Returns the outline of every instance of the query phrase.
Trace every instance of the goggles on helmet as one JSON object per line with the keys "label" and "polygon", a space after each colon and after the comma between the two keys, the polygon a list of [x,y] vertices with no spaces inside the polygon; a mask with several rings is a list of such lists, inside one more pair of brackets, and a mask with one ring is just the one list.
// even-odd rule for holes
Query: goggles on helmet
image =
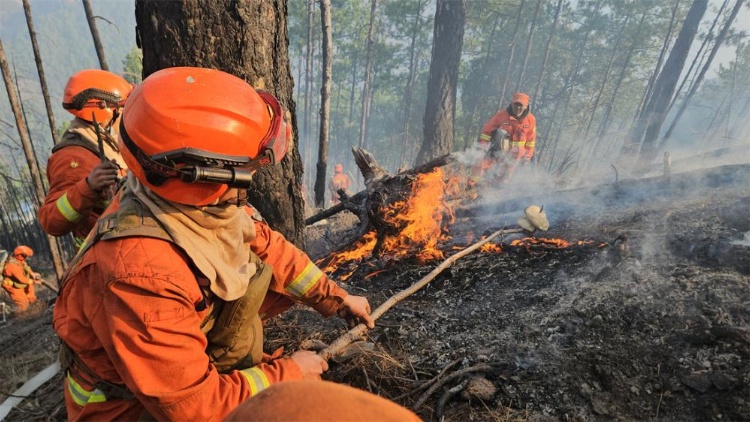
{"label": "goggles on helmet", "polygon": [[148,156],[128,135],[123,118],[120,123],[120,135],[125,145],[141,166],[148,182],[155,186],[162,186],[168,179],[179,178],[186,183],[201,183],[224,184],[232,188],[246,189],[250,187],[253,173],[260,168],[280,162],[286,154],[291,136],[291,128],[285,121],[282,107],[272,95],[261,91],[257,92],[270,108],[272,116],[269,130],[259,144],[259,155],[254,158],[222,154],[193,148],[182,148]]}
{"label": "goggles on helmet", "polygon": [[[120,95],[99,89],[95,88],[88,88],[75,95],[69,103],[62,103],[64,109],[70,109],[81,110],[84,108],[106,108],[110,106],[117,107],[121,107],[124,105],[124,101]],[[97,100],[101,100],[97,102],[93,102],[90,100]]]}

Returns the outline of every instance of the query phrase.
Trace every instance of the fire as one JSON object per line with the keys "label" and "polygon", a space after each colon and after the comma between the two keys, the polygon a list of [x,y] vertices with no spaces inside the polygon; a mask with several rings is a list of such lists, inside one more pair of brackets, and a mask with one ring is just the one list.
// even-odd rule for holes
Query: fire
{"label": "fire", "polygon": [[485,244],[480,248],[481,253],[482,252],[493,253],[501,253],[502,251],[502,247],[498,244],[494,244],[490,242],[489,242]]}
{"label": "fire", "polygon": [[[412,255],[422,262],[444,258],[443,252],[439,248],[439,244],[450,238],[443,229],[454,222],[453,212],[445,203],[446,184],[443,170],[439,168],[431,172],[418,175],[412,184],[409,198],[392,204],[386,209],[378,210],[383,220],[399,230],[397,235],[381,236],[380,240],[375,230],[368,233],[349,250],[334,254],[320,261],[326,261],[323,271],[330,273],[336,270],[345,262],[360,261],[371,256],[375,251],[380,258],[392,259]],[[338,277],[344,280],[353,274],[353,269],[348,275]]]}

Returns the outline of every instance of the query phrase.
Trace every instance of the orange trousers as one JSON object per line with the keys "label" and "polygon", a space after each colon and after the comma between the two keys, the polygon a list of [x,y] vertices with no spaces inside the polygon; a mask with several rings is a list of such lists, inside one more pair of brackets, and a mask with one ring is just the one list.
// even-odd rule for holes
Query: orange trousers
{"label": "orange trousers", "polygon": [[14,302],[20,312],[26,311],[31,303],[36,302],[36,297],[33,285],[29,285],[25,288],[16,288],[10,285],[3,283],[3,287],[10,297]]}

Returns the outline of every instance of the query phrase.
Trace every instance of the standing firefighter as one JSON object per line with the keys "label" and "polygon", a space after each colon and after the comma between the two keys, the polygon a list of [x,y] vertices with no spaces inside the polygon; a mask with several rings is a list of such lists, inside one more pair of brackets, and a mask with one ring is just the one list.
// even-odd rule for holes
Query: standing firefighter
{"label": "standing firefighter", "polygon": [[340,198],[338,192],[342,188],[345,192],[351,186],[351,182],[347,174],[343,173],[343,166],[341,163],[337,163],[334,168],[334,174],[331,179],[329,183],[329,192],[330,190],[332,204],[335,205],[340,202]]}
{"label": "standing firefighter", "polygon": [[[534,154],[536,135],[536,119],[529,109],[530,97],[526,94],[518,92],[513,95],[512,100],[507,108],[496,113],[485,123],[478,141],[481,148],[487,151],[486,155],[474,169],[474,176],[480,177],[491,168],[497,164],[497,174],[502,181],[507,181],[521,162],[529,162]],[[508,146],[504,141],[507,136]]]}
{"label": "standing firefighter", "polygon": [[112,187],[125,171],[125,164],[120,154],[116,139],[116,130],[123,104],[133,88],[124,78],[107,71],[92,69],[80,71],[69,78],[64,92],[63,107],[74,116],[60,143],[54,147],[47,165],[47,172],[50,188],[44,204],[38,211],[38,219],[44,231],[55,236],[61,236],[72,232],[79,246],[111,199]]}
{"label": "standing firefighter", "polygon": [[20,245],[13,250],[13,255],[8,258],[2,270],[3,280],[2,284],[4,289],[15,303],[19,312],[23,312],[28,310],[30,304],[35,303],[37,299],[35,294],[34,285],[41,283],[40,278],[40,274],[32,271],[27,262],[28,258],[33,257],[33,250],[29,247],[24,245]]}
{"label": "standing firefighter", "polygon": [[313,352],[300,350],[287,357],[264,355],[262,321],[287,309],[295,302],[305,303],[324,316],[337,314],[352,323],[360,320],[373,327],[369,303],[364,297],[350,295],[319,270],[304,253],[266,225],[245,202],[253,173],[262,166],[278,164],[286,152],[291,131],[284,121],[284,110],[271,94],[256,91],[243,80],[219,70],[181,67],[159,70],[134,89],[125,107],[120,128],[120,148],[130,171],[125,184],[84,243],[63,282],[54,312],[53,326],[63,342],[61,361],[66,368],[65,397],[70,420],[132,420],[149,416],[159,420],[219,420],[245,400],[279,381],[317,379],[328,367],[327,362]]}

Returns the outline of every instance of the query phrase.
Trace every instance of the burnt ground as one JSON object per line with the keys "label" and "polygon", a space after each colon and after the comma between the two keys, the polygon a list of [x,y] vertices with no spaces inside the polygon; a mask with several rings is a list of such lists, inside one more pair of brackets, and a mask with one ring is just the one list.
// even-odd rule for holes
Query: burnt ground
{"label": "burnt ground", "polygon": [[[623,180],[617,184],[503,200],[477,200],[486,206],[466,206],[457,212],[451,246],[460,246],[470,234],[479,235],[516,219],[518,210],[531,203],[543,203],[553,227],[538,237],[566,239],[574,245],[560,249],[537,245],[508,246],[509,238],[501,239],[502,252],[476,252],[461,259],[424,288],[387,311],[367,335],[364,352],[333,363],[325,378],[368,390],[413,408],[425,420],[465,421],[550,420],[662,420],[667,421],[750,420],[750,242],[739,244],[750,229],[750,166],[737,165],[673,175],[670,179]],[[0,327],[0,344],[4,358],[0,370],[0,393],[7,393],[54,360],[55,343],[49,311],[41,309],[36,317],[13,321]],[[374,307],[427,274],[438,262],[424,264],[412,259],[388,262],[371,259],[361,263],[344,285],[350,292],[367,296]],[[347,330],[338,318],[323,320],[311,310],[297,307],[270,322],[267,328],[267,349],[294,349],[313,340],[332,341]],[[58,420],[63,417],[59,375],[14,411],[7,420]],[[350,216],[340,216],[310,230],[309,250],[318,254],[347,238],[341,231],[357,220]]]}

